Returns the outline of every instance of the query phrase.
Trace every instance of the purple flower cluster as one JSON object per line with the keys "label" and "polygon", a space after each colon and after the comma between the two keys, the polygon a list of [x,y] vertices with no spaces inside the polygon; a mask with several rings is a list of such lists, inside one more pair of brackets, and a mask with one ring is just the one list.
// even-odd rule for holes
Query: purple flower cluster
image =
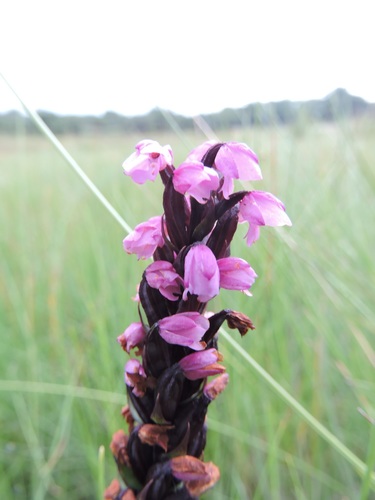
{"label": "purple flower cluster", "polygon": [[[250,247],[258,238],[260,225],[279,226],[291,224],[282,202],[270,193],[259,191],[234,191],[234,180],[255,181],[262,178],[257,156],[246,144],[232,142],[224,143],[206,142],[191,152],[187,159],[177,169],[173,165],[172,149],[149,139],[137,144],[135,152],[123,163],[124,173],[139,185],[160,175],[164,185],[163,205],[164,213],[138,225],[123,241],[124,249],[142,259],[153,257],[153,262],[146,268],[139,286],[140,321],[131,324],[117,340],[128,354],[135,348],[140,359],[130,359],[125,365],[125,380],[129,403],[123,413],[129,427],[129,434],[119,431],[114,435],[111,446],[125,489],[115,480],[106,491],[106,498],[119,499],[196,499],[219,479],[219,471],[215,465],[201,461],[206,435],[205,418],[208,406],[224,389],[228,380],[217,345],[218,330],[226,320],[228,328],[237,329],[241,335],[254,328],[250,319],[242,313],[227,309],[211,315],[206,312],[207,303],[219,294],[220,288],[248,293],[257,276],[251,266],[243,259],[230,256],[230,244],[240,221],[250,224],[245,240]],[[206,378],[217,375],[209,383]]]}

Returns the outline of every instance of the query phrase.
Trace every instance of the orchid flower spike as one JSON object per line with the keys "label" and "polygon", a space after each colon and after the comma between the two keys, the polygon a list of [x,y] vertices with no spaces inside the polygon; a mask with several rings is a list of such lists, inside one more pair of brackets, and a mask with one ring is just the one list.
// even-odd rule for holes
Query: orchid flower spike
{"label": "orchid flower spike", "polygon": [[238,330],[241,336],[255,328],[248,315],[229,309],[207,313],[207,304],[224,289],[248,294],[258,275],[246,260],[230,255],[231,243],[239,223],[249,223],[246,240],[249,247],[258,239],[260,226],[292,225],[283,203],[270,193],[259,191],[234,191],[234,180],[256,181],[262,178],[257,156],[246,144],[233,142],[221,143],[207,142],[194,149],[180,166],[174,167],[172,149],[151,140],[143,140],[136,145],[135,152],[123,163],[124,173],[139,184],[155,180],[159,174],[164,187],[162,215],[154,216],[139,224],[123,241],[124,250],[140,259],[152,259],[141,277],[137,295],[139,321],[131,323],[117,339],[124,351],[138,356],[127,361],[123,375],[129,404],[123,411],[128,427],[127,434],[122,430],[115,432],[111,445],[122,482],[114,480],[106,490],[105,498],[115,500],[127,498],[156,499],[171,498],[194,500],[216,483],[221,472],[213,463],[201,461],[206,441],[206,415],[209,404],[227,388],[229,378],[222,363],[223,357],[218,350],[218,331],[225,321],[229,328]]}

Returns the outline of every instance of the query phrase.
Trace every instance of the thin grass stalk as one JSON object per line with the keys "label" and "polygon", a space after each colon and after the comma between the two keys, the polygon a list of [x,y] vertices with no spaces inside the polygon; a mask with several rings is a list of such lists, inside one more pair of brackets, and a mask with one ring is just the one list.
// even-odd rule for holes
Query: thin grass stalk
{"label": "thin grass stalk", "polygon": [[367,465],[361,460],[333,434],[312,415],[294,398],[260,365],[223,329],[219,331],[229,344],[245,359],[248,364],[258,376],[269,385],[274,392],[290,407],[318,434],[346,459],[357,471],[361,477],[369,475],[373,487],[375,487],[375,473],[370,474]]}
{"label": "thin grass stalk", "polygon": [[105,448],[102,444],[99,448],[98,453],[98,479],[97,483],[98,487],[97,492],[98,490],[98,500],[102,500],[103,492],[105,489]]}
{"label": "thin grass stalk", "polygon": [[101,192],[66,149],[50,129],[41,118],[38,113],[33,110],[25,103],[6,79],[1,72],[0,75],[8,87],[17,98],[27,114],[33,122],[42,133],[50,142],[58,152],[76,173],[116,220],[128,234],[133,230],[131,228],[127,223],[115,209],[107,199]]}
{"label": "thin grass stalk", "polygon": [[[313,416],[290,394],[260,365],[234,340],[224,331],[222,331],[223,336],[237,351],[245,360],[250,368],[291,408],[317,433],[344,458],[351,464],[361,477],[367,476],[371,484],[371,488],[375,490],[375,473],[369,471],[367,465],[350,450],[344,444]],[[29,107],[21,98],[1,73],[0,75],[6,84],[19,101],[23,108],[30,118],[42,133],[50,142],[58,152],[81,178],[87,186],[128,234],[133,230],[100,191],[78,164],[36,112]]]}

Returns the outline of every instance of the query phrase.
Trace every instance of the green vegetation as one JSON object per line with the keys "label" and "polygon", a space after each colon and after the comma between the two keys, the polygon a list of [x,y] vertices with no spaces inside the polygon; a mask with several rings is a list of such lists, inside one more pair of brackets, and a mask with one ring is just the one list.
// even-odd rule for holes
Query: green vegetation
{"label": "green vegetation", "polygon": [[[120,413],[124,397],[123,366],[127,358],[115,340],[130,322],[137,320],[137,306],[131,300],[145,265],[122,251],[123,229],[104,209],[44,138],[23,133],[22,126],[14,136],[0,136],[1,188],[1,263],[0,306],[1,356],[0,368],[1,416],[0,498],[66,498],[83,499],[100,498],[101,483],[109,483],[117,471],[108,448],[112,433],[124,424]],[[259,275],[250,299],[242,294],[224,291],[212,304],[213,311],[227,306],[250,315],[257,329],[238,342],[309,411],[365,462],[374,465],[375,429],[369,420],[375,416],[374,352],[373,348],[375,281],[373,215],[375,211],[374,126],[368,119],[311,124],[302,118],[287,127],[242,127],[219,132],[220,139],[246,142],[259,154],[264,180],[255,187],[270,191],[282,199],[294,224],[292,228],[263,228],[260,240],[250,250],[238,236],[232,253],[247,259]],[[231,377],[228,389],[210,406],[208,443],[204,459],[214,461],[221,469],[222,479],[206,499],[370,498],[370,478],[361,478],[348,462],[326,443],[259,379],[223,338],[219,346]],[[161,211],[160,183],[137,186],[121,174],[121,162],[144,135],[143,130],[129,134],[86,134],[62,137],[64,145],[131,227]],[[172,145],[178,163],[184,159],[189,149],[205,139],[198,131],[175,133],[168,131],[147,134],[152,138]],[[100,445],[105,445],[106,457],[98,459]]]}

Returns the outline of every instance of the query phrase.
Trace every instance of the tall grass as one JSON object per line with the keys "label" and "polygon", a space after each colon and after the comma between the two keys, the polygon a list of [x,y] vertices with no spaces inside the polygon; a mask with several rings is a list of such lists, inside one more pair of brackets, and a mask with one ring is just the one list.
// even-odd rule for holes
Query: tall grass
{"label": "tall grass", "polygon": [[[107,447],[113,432],[123,425],[120,414],[122,399],[125,404],[123,377],[124,356],[115,339],[130,322],[137,320],[137,307],[131,300],[145,265],[122,251],[124,232],[43,138],[20,135],[12,138],[0,137],[1,182],[1,262],[0,309],[1,344],[0,385],[2,405],[1,424],[0,498],[100,498],[101,474],[107,483],[116,472]],[[239,342],[260,364],[360,458],[373,466],[375,441],[370,420],[374,415],[374,374],[373,327],[375,323],[373,250],[375,243],[372,218],[375,211],[374,126],[368,121],[280,128],[232,130],[219,135],[222,140],[245,141],[259,153],[264,179],[256,188],[270,190],[284,201],[295,226],[290,229],[262,229],[261,238],[250,250],[238,236],[232,253],[248,259],[259,275],[251,299],[238,293],[223,293],[212,303],[212,309],[233,308],[247,313],[258,328]],[[222,479],[206,499],[369,498],[369,477],[361,478],[345,459],[320,438],[256,376],[223,338],[220,344],[230,376],[230,386],[210,408],[208,444],[205,459],[214,461],[221,469]],[[120,165],[143,135],[63,137],[64,145],[131,227],[161,211],[160,183],[137,186],[122,176]],[[181,138],[172,133],[154,134],[153,139],[172,144],[178,165],[188,153],[188,144],[194,145],[205,140],[198,131]],[[106,448],[105,458],[97,459],[100,445]]]}

